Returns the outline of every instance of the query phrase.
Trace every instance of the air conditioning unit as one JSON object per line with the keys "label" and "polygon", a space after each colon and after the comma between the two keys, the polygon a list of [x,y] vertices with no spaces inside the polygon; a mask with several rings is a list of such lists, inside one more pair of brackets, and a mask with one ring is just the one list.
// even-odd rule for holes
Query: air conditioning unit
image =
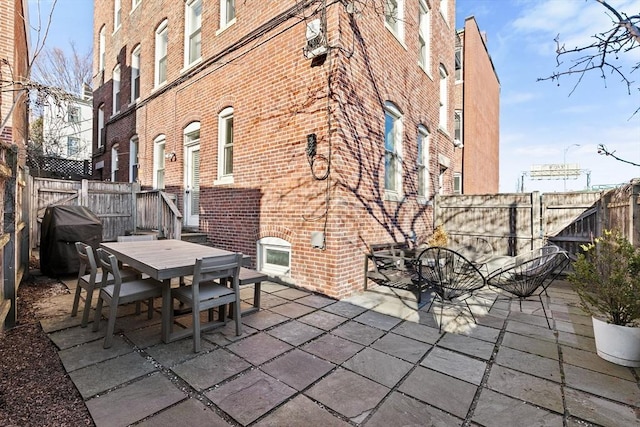
{"label": "air conditioning unit", "polygon": [[326,54],[328,50],[325,36],[321,21],[318,17],[307,24],[306,31],[306,44],[303,50],[305,57],[309,59],[315,58],[315,57]]}

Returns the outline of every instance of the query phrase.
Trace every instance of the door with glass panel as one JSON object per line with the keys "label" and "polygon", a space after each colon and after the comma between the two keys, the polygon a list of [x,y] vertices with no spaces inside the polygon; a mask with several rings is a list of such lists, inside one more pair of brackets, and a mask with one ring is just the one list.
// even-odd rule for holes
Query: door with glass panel
{"label": "door with glass panel", "polygon": [[185,204],[184,211],[184,217],[185,225],[189,227],[199,227],[199,208],[200,186],[199,171],[200,173],[200,155],[199,130],[185,135],[185,180],[184,184],[185,194],[184,200]]}

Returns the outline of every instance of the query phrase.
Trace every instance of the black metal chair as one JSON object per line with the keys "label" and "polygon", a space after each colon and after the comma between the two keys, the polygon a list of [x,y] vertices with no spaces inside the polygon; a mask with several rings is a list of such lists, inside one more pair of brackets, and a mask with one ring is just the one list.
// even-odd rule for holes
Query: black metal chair
{"label": "black metal chair", "polygon": [[568,254],[564,251],[552,249],[541,249],[537,253],[542,255],[531,257],[523,257],[494,272],[487,278],[487,282],[490,287],[497,288],[511,295],[508,299],[518,298],[520,305],[522,311],[522,301],[532,296],[537,296],[541,304],[549,329],[551,326],[542,299],[542,295],[551,284],[566,267],[569,262]]}
{"label": "black metal chair", "polygon": [[442,302],[439,326],[442,330],[443,308],[445,301],[452,303],[454,299],[463,300],[475,322],[475,317],[467,301],[474,293],[485,286],[485,277],[475,265],[462,255],[453,250],[442,247],[430,247],[421,252],[416,263],[420,284],[431,287],[434,292],[434,296],[429,307],[429,310],[436,298]]}

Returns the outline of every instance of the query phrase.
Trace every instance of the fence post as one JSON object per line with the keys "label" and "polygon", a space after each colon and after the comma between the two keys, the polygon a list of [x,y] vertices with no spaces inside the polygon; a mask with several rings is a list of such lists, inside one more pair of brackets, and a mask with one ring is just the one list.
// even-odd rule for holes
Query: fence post
{"label": "fence post", "polygon": [[78,196],[78,202],[79,206],[83,206],[88,207],[89,203],[88,188],[88,180],[86,179],[82,179],[81,182],[81,186],[80,193]]}
{"label": "fence post", "polygon": [[4,215],[3,222],[4,232],[8,237],[6,245],[4,247],[3,255],[4,297],[10,301],[10,305],[8,313],[5,319],[5,327],[10,328],[15,327],[17,320],[17,311],[16,302],[17,298],[16,267],[16,190],[18,181],[17,177],[18,147],[13,144],[6,152],[6,162],[11,171],[11,176],[5,181],[4,204]]}
{"label": "fence post", "polygon": [[640,181],[632,180],[631,192],[629,198],[629,234],[628,239],[633,246],[640,246],[640,208],[638,205],[638,198],[640,191]]}
{"label": "fence post", "polygon": [[541,242],[543,234],[543,226],[541,202],[541,194],[538,190],[531,193],[531,237],[532,237],[530,249],[535,249],[542,246]]}

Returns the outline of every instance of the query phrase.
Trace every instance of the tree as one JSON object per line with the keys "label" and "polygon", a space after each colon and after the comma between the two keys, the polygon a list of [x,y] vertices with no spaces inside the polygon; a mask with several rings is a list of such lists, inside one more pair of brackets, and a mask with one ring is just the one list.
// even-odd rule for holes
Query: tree
{"label": "tree", "polygon": [[[640,70],[640,61],[630,63],[625,61],[631,57],[631,52],[640,48],[640,13],[631,16],[624,12],[618,10],[605,0],[593,0],[605,7],[605,12],[611,19],[611,27],[602,32],[592,36],[593,42],[587,45],[568,48],[560,42],[560,34],[555,38],[556,46],[556,67],[560,69],[549,76],[537,79],[538,81],[551,80],[559,83],[560,79],[572,75],[577,75],[578,79],[570,93],[571,95],[580,83],[587,72],[599,71],[606,87],[608,76],[618,77],[626,86],[629,95],[636,92],[640,92],[640,83],[631,79],[631,74]],[[608,150],[604,145],[600,144],[598,148],[598,153],[632,165],[639,166],[638,164],[614,156],[615,151]],[[633,112],[632,117],[640,111],[640,106]]]}

